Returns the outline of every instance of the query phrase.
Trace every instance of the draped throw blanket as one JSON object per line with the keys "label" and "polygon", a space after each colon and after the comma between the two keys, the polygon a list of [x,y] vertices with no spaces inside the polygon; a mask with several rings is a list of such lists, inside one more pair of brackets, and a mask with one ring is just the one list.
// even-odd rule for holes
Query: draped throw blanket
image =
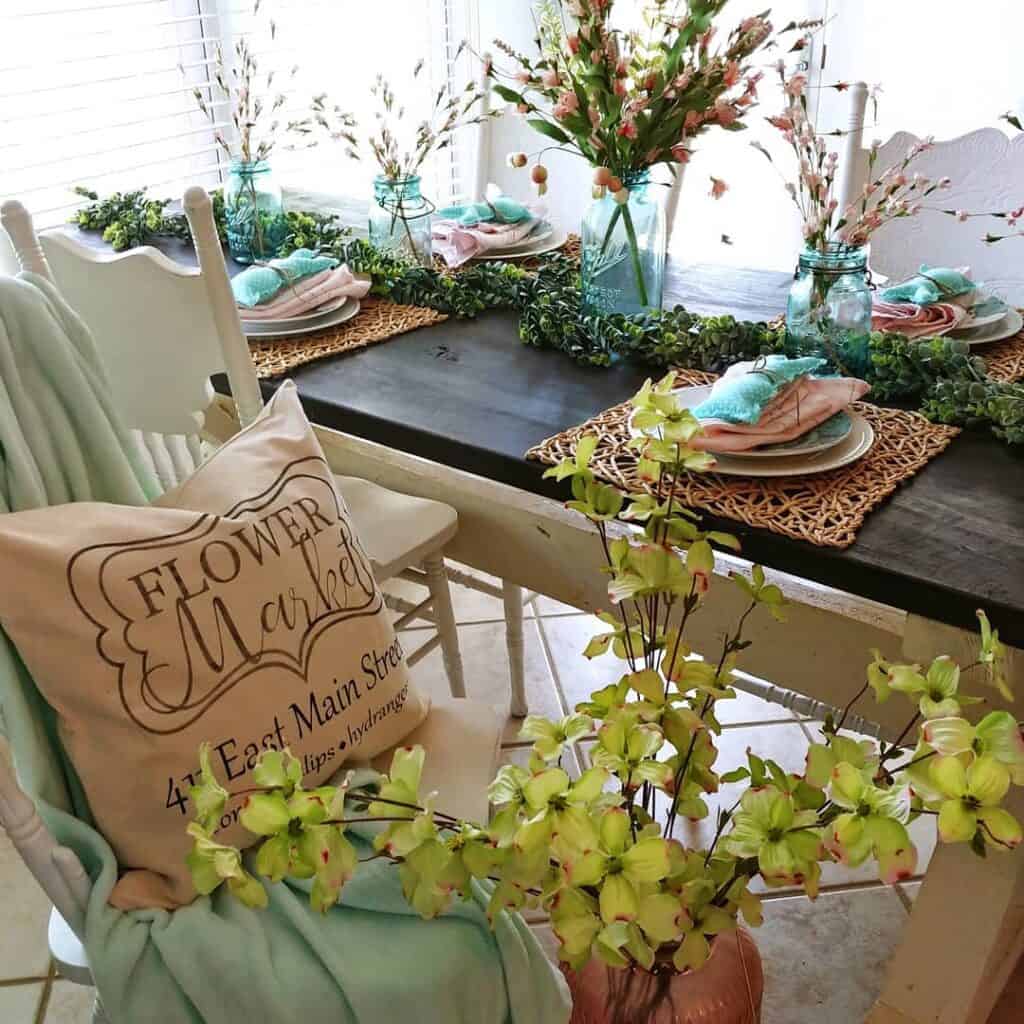
{"label": "draped throw blanket", "polygon": [[[118,874],[111,848],[92,827],[80,788],[58,742],[52,715],[8,639],[0,633],[0,724],[13,750],[19,779],[57,840],[75,850],[93,881],[85,928],[85,944],[95,981],[112,1024],[375,1024],[410,1020],[422,1024],[564,1024],[570,1014],[567,989],[521,918],[502,914],[493,933],[482,910],[489,896],[487,885],[474,885],[474,900],[431,922],[422,921],[405,903],[394,867],[381,860],[363,864],[338,905],[323,917],[311,911],[302,884],[269,886],[268,910],[251,911],[223,892],[178,910],[119,912],[106,903]],[[47,281],[30,273],[0,280],[0,513],[88,499],[136,506],[152,500],[162,490],[116,417],[98,354],[87,329]],[[110,771],[132,771],[110,751]],[[365,857],[373,850],[357,838]]]}

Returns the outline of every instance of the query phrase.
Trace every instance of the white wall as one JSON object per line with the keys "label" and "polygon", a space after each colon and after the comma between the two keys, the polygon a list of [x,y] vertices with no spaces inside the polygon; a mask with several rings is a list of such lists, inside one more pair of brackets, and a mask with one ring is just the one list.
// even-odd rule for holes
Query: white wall
{"label": "white wall", "polygon": [[[996,121],[1006,109],[1024,110],[1024,79],[1018,47],[1024,36],[1024,0],[975,0],[969,16],[960,0],[779,0],[771,5],[774,23],[820,15],[831,20],[811,55],[812,73],[820,66],[822,41],[829,46],[821,81],[858,80],[883,83],[880,125],[866,130],[866,138],[886,137],[901,129],[948,138]],[[780,168],[789,170],[781,139],[762,119],[783,106],[769,66],[761,91],[761,103],[748,120],[749,130],[738,133],[714,132],[702,136],[686,172],[672,243],[673,253],[688,262],[710,262],[791,270],[801,243],[798,217],[774,169],[748,144],[755,138],[771,148]],[[579,158],[553,152],[544,159],[550,171],[548,201],[552,219],[574,231],[590,201],[590,172]],[[491,134],[490,177],[517,198],[532,195],[527,171],[507,169],[504,159],[510,150],[537,151],[545,142],[513,113],[496,122]],[[479,35],[481,48],[493,50],[491,42],[496,35],[521,51],[533,53],[532,0],[479,0]],[[843,124],[845,95],[826,89],[820,95],[819,128],[828,130]],[[722,15],[727,24],[765,8],[764,0],[733,0]],[[731,188],[719,202],[709,199],[709,175],[725,178]],[[724,233],[733,245],[722,243]],[[620,6],[637,0],[619,0]]]}

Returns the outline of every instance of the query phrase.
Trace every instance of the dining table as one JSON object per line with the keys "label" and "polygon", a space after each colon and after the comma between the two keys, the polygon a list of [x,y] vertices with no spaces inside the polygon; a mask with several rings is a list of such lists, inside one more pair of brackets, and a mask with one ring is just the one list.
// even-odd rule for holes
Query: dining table
{"label": "dining table", "polygon": [[[589,523],[565,507],[569,486],[544,476],[545,466],[525,456],[529,448],[630,398],[647,378],[663,371],[625,359],[606,367],[580,365],[560,351],[524,346],[513,311],[492,311],[409,331],[378,344],[301,366],[290,373],[334,471],[374,481],[391,489],[449,503],[458,512],[459,530],[445,551],[448,558],[504,580],[504,594],[538,593],[591,612],[608,606],[601,547]],[[787,623],[752,618],[740,667],[749,674],[816,701],[820,711],[846,705],[862,688],[873,648],[891,659],[927,663],[941,653],[971,664],[977,656],[977,610],[984,608],[1007,647],[1009,674],[1024,695],[1024,454],[981,428],[961,433],[869,515],[846,548],[819,546],[707,512],[702,525],[729,531],[740,540],[740,553],[718,555],[717,574],[746,573],[757,562],[788,596]],[[977,857],[965,847],[938,844],[876,1005],[867,1019],[874,1024],[982,1024],[1024,948],[1024,854]],[[791,276],[782,272],[702,263],[687,264],[668,259],[664,306],[683,305],[692,312],[765,322],[784,312]],[[739,588],[722,585],[692,618],[690,641],[695,651],[716,652],[746,604]],[[906,702],[875,703],[867,696],[855,708],[891,741],[906,727]],[[170,239],[159,246],[174,259],[194,264],[191,247]],[[1006,805],[1024,820],[1024,789],[1016,789]],[[284,377],[261,381],[265,398],[274,392]],[[1024,721],[1024,698],[1018,694],[1012,710]],[[225,396],[228,382],[221,376],[213,384]]]}
{"label": "dining table", "polygon": [[[406,492],[446,501],[459,512],[459,530],[447,552],[450,558],[588,611],[608,606],[599,545],[587,522],[564,508],[569,486],[544,476],[545,466],[524,456],[530,447],[629,398],[655,370],[624,359],[607,368],[577,364],[561,352],[524,346],[513,311],[496,311],[415,330],[363,350],[299,367],[290,375],[336,469]],[[707,513],[703,524],[728,530],[741,540],[741,558],[720,557],[720,571],[745,571],[752,561],[763,565],[791,599],[786,626],[761,621],[753,626],[741,666],[747,671],[840,708],[863,687],[871,649],[925,664],[940,652],[974,661],[979,608],[984,608],[1010,649],[1011,671],[1024,691],[1024,454],[983,430],[966,430],[867,517],[853,544],[844,549],[821,547]],[[1024,946],[1024,856],[994,856],[982,861],[962,846],[936,849],[871,1020],[875,1024],[982,1021]],[[791,275],[772,271],[669,261],[664,303],[706,314],[767,321],[785,310]],[[722,586],[694,622],[694,649],[715,650],[741,610],[739,589]],[[907,724],[905,701],[875,705],[869,698],[857,707],[891,739]],[[270,395],[281,380],[267,380],[262,387]]]}

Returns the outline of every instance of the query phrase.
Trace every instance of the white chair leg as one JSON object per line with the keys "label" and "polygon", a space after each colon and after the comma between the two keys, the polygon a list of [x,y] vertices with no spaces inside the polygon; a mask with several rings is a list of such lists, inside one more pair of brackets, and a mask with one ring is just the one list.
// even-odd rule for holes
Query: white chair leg
{"label": "white chair leg", "polygon": [[519,586],[503,580],[503,597],[506,626],[506,642],[510,673],[511,691],[510,714],[515,717],[524,717],[529,713],[525,690],[523,616],[523,589]]}
{"label": "white chair leg", "polygon": [[434,618],[440,641],[443,660],[452,696],[462,698],[466,696],[464,677],[456,624],[451,599],[450,589],[443,558],[439,552],[424,558],[423,567],[431,596]]}

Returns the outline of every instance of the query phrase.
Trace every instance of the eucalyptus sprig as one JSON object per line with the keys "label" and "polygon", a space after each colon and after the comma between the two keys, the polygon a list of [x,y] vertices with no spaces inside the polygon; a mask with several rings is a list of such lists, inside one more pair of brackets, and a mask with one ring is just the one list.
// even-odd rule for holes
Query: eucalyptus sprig
{"label": "eucalyptus sprig", "polygon": [[[465,127],[479,124],[488,119],[499,116],[500,111],[483,111],[479,104],[484,96],[478,84],[471,80],[458,92],[452,92],[446,81],[434,94],[427,117],[411,128],[407,128],[406,107],[399,101],[391,84],[382,74],[378,74],[370,92],[378,104],[374,116],[376,125],[368,140],[368,145],[384,177],[395,183],[417,175],[430,155],[451,146],[456,132]],[[412,81],[417,84],[425,63],[420,59],[412,70]],[[453,63],[463,51],[464,43],[452,59]]]}

